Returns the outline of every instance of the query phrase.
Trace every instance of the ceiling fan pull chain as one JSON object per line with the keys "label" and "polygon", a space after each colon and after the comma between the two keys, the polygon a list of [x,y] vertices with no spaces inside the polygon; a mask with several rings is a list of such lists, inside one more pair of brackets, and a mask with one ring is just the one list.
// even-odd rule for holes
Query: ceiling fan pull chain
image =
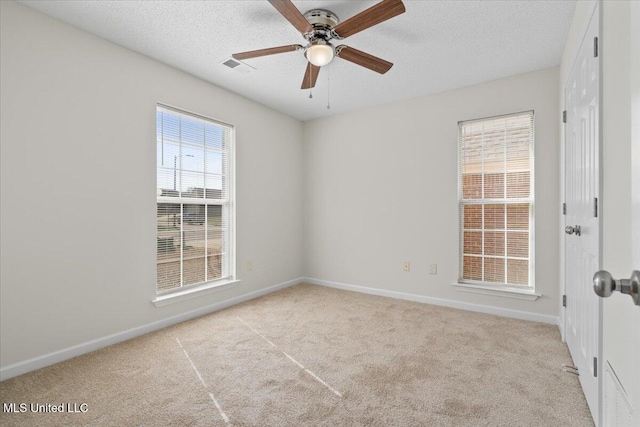
{"label": "ceiling fan pull chain", "polygon": [[329,81],[330,83],[329,76],[329,72],[327,69],[327,108],[329,111],[330,107],[330,98]]}
{"label": "ceiling fan pull chain", "polygon": [[313,98],[312,89],[312,82],[311,84],[312,78],[311,78],[313,73],[311,70],[309,73],[309,90],[310,88],[309,98],[311,99]]}

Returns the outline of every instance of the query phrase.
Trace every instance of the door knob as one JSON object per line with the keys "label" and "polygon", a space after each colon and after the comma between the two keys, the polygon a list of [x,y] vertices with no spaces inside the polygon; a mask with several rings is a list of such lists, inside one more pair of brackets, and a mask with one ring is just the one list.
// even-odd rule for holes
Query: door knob
{"label": "door knob", "polygon": [[578,225],[574,225],[576,226],[566,226],[565,229],[565,233],[570,235],[573,234],[580,236],[581,234],[581,227]]}
{"label": "door knob", "polygon": [[614,280],[609,272],[602,270],[595,273],[593,277],[594,290],[597,295],[601,297],[609,297],[615,291],[630,295],[636,305],[640,305],[640,271],[637,270],[633,271],[630,279]]}

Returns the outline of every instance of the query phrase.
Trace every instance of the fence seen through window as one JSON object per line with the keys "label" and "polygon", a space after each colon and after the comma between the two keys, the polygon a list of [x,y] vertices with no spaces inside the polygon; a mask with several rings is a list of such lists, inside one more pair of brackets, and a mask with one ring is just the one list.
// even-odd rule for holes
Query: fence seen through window
{"label": "fence seen through window", "polygon": [[202,117],[159,106],[156,113],[157,131],[157,289],[160,293],[191,285],[227,278],[231,273],[230,263],[231,237],[230,164],[229,160],[232,134],[232,127]]}

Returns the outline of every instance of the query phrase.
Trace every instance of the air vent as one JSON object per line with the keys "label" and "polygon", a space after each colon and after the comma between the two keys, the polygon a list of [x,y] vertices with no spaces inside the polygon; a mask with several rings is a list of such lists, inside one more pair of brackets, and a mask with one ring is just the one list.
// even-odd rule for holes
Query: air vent
{"label": "air vent", "polygon": [[223,64],[231,68],[235,68],[235,67],[240,65],[240,63],[233,59],[226,60]]}
{"label": "air vent", "polygon": [[241,73],[242,73],[246,74],[256,70],[256,69],[247,64],[237,60],[233,58],[228,58],[223,62],[222,63],[223,65]]}

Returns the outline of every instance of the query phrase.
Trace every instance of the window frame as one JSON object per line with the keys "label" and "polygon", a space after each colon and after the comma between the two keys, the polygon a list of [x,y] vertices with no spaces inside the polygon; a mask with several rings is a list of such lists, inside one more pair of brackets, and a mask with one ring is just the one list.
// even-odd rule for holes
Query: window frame
{"label": "window frame", "polygon": [[[220,198],[169,196],[162,196],[159,192],[158,172],[161,165],[156,163],[156,216],[159,203],[180,205],[180,239],[183,239],[185,218],[184,217],[184,206],[191,204],[206,206],[221,206],[222,218],[226,216],[228,223],[224,234],[222,246],[226,251],[221,252],[227,259],[221,262],[221,277],[185,285],[165,290],[158,290],[158,276],[154,283],[155,297],[152,301],[156,306],[160,306],[228,288],[239,282],[236,277],[236,225],[235,164],[235,126],[231,124],[180,108],[173,107],[162,103],[156,103],[155,116],[157,121],[157,114],[163,110],[172,113],[227,128],[229,139],[224,141],[227,146],[220,149],[221,155],[227,157],[226,166],[223,159],[221,177],[226,180],[227,199]],[[156,160],[157,158],[158,126],[156,122]],[[182,266],[183,256],[181,243],[180,254],[180,261]],[[180,281],[183,282],[183,273],[181,265]],[[182,153],[183,140],[178,143]],[[156,273],[158,263],[156,246]],[[182,172],[182,163],[177,171]],[[156,228],[156,239],[159,233]],[[203,192],[208,191],[203,187]],[[204,222],[207,218],[205,213]],[[202,147],[205,152],[206,147]]]}
{"label": "window frame", "polygon": [[[454,285],[459,287],[462,291],[533,300],[542,295],[536,293],[535,280],[535,148],[535,110],[527,110],[517,112],[460,121],[458,123],[457,154],[458,170],[458,224],[459,242],[458,253],[459,259],[458,280]],[[503,199],[463,199],[463,189],[462,158],[463,153],[462,140],[462,126],[476,123],[517,116],[530,115],[531,119],[531,141],[529,149],[529,198],[518,198],[508,199],[506,192]],[[489,204],[501,204],[505,206],[505,222],[504,226],[505,234],[504,244],[505,252],[504,256],[495,256],[505,260],[504,283],[467,279],[463,278],[464,272],[464,206],[469,205],[478,205],[482,206]],[[529,214],[529,252],[528,285],[508,284],[507,253],[507,226],[506,219],[507,211],[506,206],[510,204],[521,204],[530,203]],[[484,252],[484,236],[485,228],[483,219],[482,229],[483,241],[483,254],[478,256],[482,259],[485,257]],[[485,171],[483,170],[482,186],[484,189],[484,179]]]}

